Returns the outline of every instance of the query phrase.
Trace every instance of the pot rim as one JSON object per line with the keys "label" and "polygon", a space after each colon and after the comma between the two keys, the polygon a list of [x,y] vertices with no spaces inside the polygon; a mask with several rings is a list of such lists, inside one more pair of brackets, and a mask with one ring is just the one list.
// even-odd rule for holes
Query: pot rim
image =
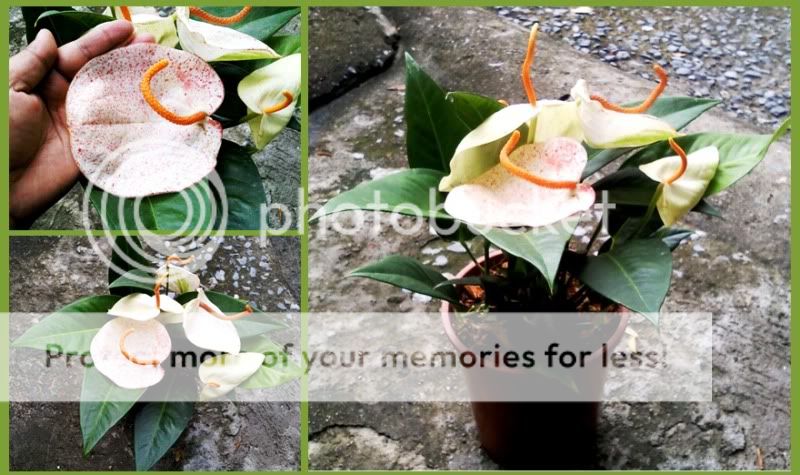
{"label": "pot rim", "polygon": [[[443,327],[448,338],[460,353],[470,352],[474,353],[459,337],[454,327],[453,328],[451,306],[448,301],[442,301],[440,311]],[[621,314],[619,324],[609,339],[607,347],[609,351],[615,347],[621,340],[629,320],[629,310],[625,307],[619,304]],[[475,262],[471,262],[459,271],[455,278],[463,278],[475,270],[477,266]],[[517,368],[510,368],[505,367],[488,367],[496,371],[511,373],[523,373]],[[587,359],[589,361],[595,361],[601,357],[603,348],[601,347],[592,352]],[[489,253],[489,259],[493,260],[499,256],[503,255],[503,251],[497,250]],[[481,256],[476,260],[479,264],[485,261],[485,257]]]}

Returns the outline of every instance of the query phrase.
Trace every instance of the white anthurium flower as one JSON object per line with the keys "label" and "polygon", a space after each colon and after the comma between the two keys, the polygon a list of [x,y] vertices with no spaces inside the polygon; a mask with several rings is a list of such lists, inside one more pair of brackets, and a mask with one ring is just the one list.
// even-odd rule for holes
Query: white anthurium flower
{"label": "white anthurium flower", "polygon": [[[138,33],[147,33],[154,36],[156,43],[167,47],[174,48],[178,43],[175,15],[161,16],[156,8],[152,7],[125,7],[115,6],[113,9],[113,16],[118,19],[126,19],[130,21]],[[104,14],[111,14],[111,10],[107,8]]]}
{"label": "white anthurium flower", "polygon": [[179,294],[196,291],[200,286],[200,280],[198,276],[183,267],[179,265],[171,264],[168,259],[168,262],[157,269],[156,274],[156,281],[165,286],[170,291]]}
{"label": "white anthurium flower", "polygon": [[243,312],[233,315],[226,315],[210,301],[202,289],[197,289],[198,297],[184,305],[183,326],[187,339],[193,344],[201,348],[233,354],[238,354],[241,347],[241,341],[233,321],[251,314],[252,310],[248,305]]}
{"label": "white anthurium flower", "polygon": [[467,183],[499,163],[499,153],[514,130],[522,130],[527,143],[540,143],[555,137],[569,137],[581,141],[582,135],[577,120],[576,103],[553,100],[538,100],[535,106],[528,104],[516,104],[505,107],[489,117],[480,125],[465,136],[459,144],[450,163],[451,173],[440,182],[439,189],[445,192],[450,191],[460,184]]}
{"label": "white anthurium flower", "polygon": [[139,321],[146,321],[157,317],[163,322],[174,323],[176,316],[182,318],[183,310],[183,306],[167,295],[160,295],[158,296],[141,293],[134,293],[126,296],[117,301],[107,313],[112,316],[126,318]]}
{"label": "white anthurium flower", "polygon": [[190,7],[176,7],[177,23],[177,31],[182,49],[192,53],[209,62],[214,61],[227,61],[280,58],[280,55],[267,45],[260,41],[246,34],[230,28],[190,19]]}
{"label": "white anthurium flower", "polygon": [[257,115],[248,121],[254,143],[258,149],[264,148],[289,122],[294,112],[301,89],[301,54],[291,54],[253,72],[241,80],[237,89],[239,97],[248,108],[249,112]]}
{"label": "white anthurium flower", "polygon": [[91,342],[90,351],[93,363],[97,369],[119,387],[129,389],[147,388],[160,382],[164,375],[161,363],[169,357],[171,350],[171,341],[165,326],[156,320],[137,321],[126,318],[115,318],[107,323],[100,329]]}
{"label": "white anthurium flower", "polygon": [[645,102],[634,108],[623,108],[610,103],[600,97],[589,94],[585,81],[579,80],[572,91],[573,101],[537,100],[529,74],[534,54],[538,23],[532,28],[527,51],[521,74],[523,84],[529,103],[510,105],[491,115],[479,126],[464,137],[458,146],[450,163],[451,173],[440,181],[439,190],[445,192],[454,191],[457,187],[471,182],[494,167],[499,163],[499,153],[515,130],[522,134],[524,144],[546,143],[557,136],[585,142],[594,148],[608,148],[641,146],[674,137],[678,134],[668,123],[648,115],[634,112],[640,109],[647,110],[666,86],[666,73],[657,68],[661,81]]}
{"label": "white anthurium flower", "polygon": [[125,318],[140,321],[146,321],[158,317],[161,311],[155,300],[154,296],[142,293],[132,293],[118,300],[107,313],[112,316]]}
{"label": "white anthurium flower", "polygon": [[630,113],[620,112],[606,108],[601,102],[590,95],[585,80],[579,80],[571,91],[571,95],[577,104],[577,116],[587,144],[592,147],[603,149],[607,148],[636,147],[647,145],[674,137],[678,134],[671,125],[660,119],[650,115],[639,113]]}
{"label": "white anthurium flower", "polygon": [[446,197],[444,208],[452,217],[473,225],[498,227],[543,226],[555,223],[575,213],[584,211],[594,204],[595,196],[593,188],[587,184],[579,183],[587,158],[585,148],[577,141],[567,137],[555,137],[543,143],[526,144],[513,151],[520,134],[515,130],[505,148],[500,152],[501,162],[468,183],[456,187]]}
{"label": "white anthurium flower", "polygon": [[664,226],[671,226],[685,215],[699,203],[715,174],[719,163],[719,150],[713,146],[705,147],[687,155],[683,151],[674,141],[670,139],[670,144],[678,155],[670,156],[639,166],[640,170],[651,179],[660,183],[660,194],[657,199],[656,206]]}
{"label": "white anthurium flower", "polygon": [[159,299],[160,301],[160,308],[161,312],[158,317],[158,319],[161,323],[168,324],[173,324],[182,323],[183,320],[184,306],[179,303],[167,295],[160,295]]}
{"label": "white anthurium flower", "polygon": [[228,393],[244,382],[259,370],[266,356],[262,353],[244,352],[234,355],[221,355],[205,360],[199,368],[199,377],[203,384],[200,396],[201,400],[215,399]]}

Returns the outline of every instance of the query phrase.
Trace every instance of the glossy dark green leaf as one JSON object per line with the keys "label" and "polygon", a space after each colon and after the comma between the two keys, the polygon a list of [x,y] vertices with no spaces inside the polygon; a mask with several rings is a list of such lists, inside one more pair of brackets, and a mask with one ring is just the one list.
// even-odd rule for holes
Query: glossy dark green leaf
{"label": "glossy dark green leaf", "polygon": [[13,346],[45,350],[50,345],[59,348],[65,353],[74,353],[83,354],[89,351],[91,341],[97,332],[110,319],[105,313],[118,301],[120,297],[112,295],[86,297],[70,304],[45,318],[30,328],[21,336],[13,342]]}
{"label": "glossy dark green leaf", "polygon": [[80,422],[83,440],[83,449],[84,455],[88,455],[95,446],[109,430],[121,419],[125,416],[144,392],[144,389],[131,390],[118,387],[93,367],[87,367],[84,372],[84,377],[81,395],[80,410]]}
{"label": "glossy dark green leaf", "polygon": [[[300,9],[296,7],[253,7],[251,11],[240,21],[226,26],[247,34],[263,42],[265,42],[282,28],[300,13]],[[240,6],[232,7],[201,7],[206,11],[216,16],[225,17],[233,16],[241,10]],[[192,18],[201,21],[201,18],[194,17]]]}
{"label": "glossy dark green leaf", "polygon": [[456,114],[452,104],[446,101],[444,92],[440,86],[422,70],[410,54],[406,53],[405,58],[406,81],[405,100],[405,119],[407,128],[406,141],[408,161],[411,168],[425,168],[449,173],[449,163],[459,142],[469,131]]}
{"label": "glossy dark green leaf", "polygon": [[540,271],[552,292],[554,283],[565,247],[572,235],[579,220],[578,217],[571,217],[552,225],[520,230],[501,228],[491,228],[479,229],[480,233],[494,245],[508,253],[521,258],[530,263]]}
{"label": "glossy dark green leaf", "polygon": [[[156,231],[176,231],[184,228],[202,230],[210,229],[213,223],[213,212],[219,214],[221,210],[214,200],[214,194],[206,179],[178,193],[170,193],[140,198],[137,214],[136,199],[118,197],[104,192],[96,187],[91,187],[90,200],[94,208],[100,215],[107,229],[116,230],[139,230],[144,229]],[[103,194],[107,195],[104,213],[103,204]]]}
{"label": "glossy dark green leaf", "polygon": [[490,116],[504,107],[497,100],[485,96],[464,92],[451,92],[446,95],[446,100],[453,105],[456,114],[467,127],[470,131],[476,128]]}
{"label": "glossy dark green leaf", "polygon": [[393,173],[382,178],[363,183],[334,197],[315,213],[310,221],[315,221],[327,215],[350,210],[377,210],[387,212],[393,212],[406,215],[448,219],[450,217],[443,209],[445,195],[438,191],[438,185],[444,175],[441,171],[421,168],[416,168]]}
{"label": "glossy dark green leaf", "polygon": [[83,36],[87,31],[100,24],[114,20],[114,17],[88,12],[83,12],[71,10],[65,11],[59,11],[48,8],[49,11],[42,13],[38,18],[34,26],[34,36],[40,29],[49,29],[56,39],[58,46],[62,46]]}
{"label": "glossy dark green leaf", "polygon": [[74,11],[74,9],[70,7],[21,7],[22,16],[25,23],[26,37],[27,42],[29,43],[33,41],[38,31],[35,27],[36,22],[40,15],[48,11]]}
{"label": "glossy dark green leaf", "polygon": [[302,48],[301,38],[299,34],[281,34],[272,36],[266,43],[276,52],[282,56],[285,56],[301,52]]}
{"label": "glossy dark green leaf", "polygon": [[[254,305],[250,304],[254,313],[248,317],[233,321],[241,338],[246,338],[261,335],[273,331],[285,329],[286,325],[279,321],[269,314],[261,313]],[[206,291],[206,296],[221,310],[226,313],[238,313],[243,311],[248,303],[221,293],[210,291]],[[188,292],[180,295],[176,297],[176,301],[183,305],[197,297],[197,292]]]}
{"label": "glossy dark green leaf", "polygon": [[[677,138],[676,141],[688,155],[709,145],[718,148],[720,161],[715,175],[706,191],[705,196],[713,195],[727,188],[746,175],[764,158],[771,144],[785,132],[787,121],[773,134],[754,135],[736,134],[702,133],[689,135]],[[666,142],[652,145],[638,152],[625,161],[622,167],[629,169],[674,154]]]}
{"label": "glossy dark green leaf", "polygon": [[433,268],[422,264],[411,258],[404,256],[394,255],[377,262],[364,266],[351,272],[350,276],[367,278],[399,287],[413,292],[456,303],[459,301],[455,290],[451,287],[436,288],[435,286],[448,279]]}
{"label": "glossy dark green leaf", "polygon": [[161,383],[166,394],[159,401],[146,403],[137,414],[134,423],[134,443],[136,471],[148,471],[173,445],[187,426],[193,414],[194,404],[190,399],[189,389],[186,381],[174,377]]}
{"label": "glossy dark green leaf", "polygon": [[[663,97],[659,99],[648,109],[647,114],[662,118],[677,130],[681,130],[705,112],[719,104],[719,100],[695,98],[689,97],[677,96],[675,97]],[[586,146],[589,160],[581,178],[587,178],[614,160],[632,151],[632,148],[625,148],[602,150]],[[639,101],[625,104],[625,106],[639,105]]]}
{"label": "glossy dark green leaf", "polygon": [[214,119],[220,122],[223,128],[229,128],[244,123],[248,112],[247,106],[240,99],[238,93],[238,86],[240,81],[245,77],[257,69],[260,62],[254,61],[217,61],[208,63],[215,71],[222,81],[224,88],[224,98],[222,104],[212,115]]}
{"label": "glossy dark green leaf", "polygon": [[694,232],[690,230],[673,228],[665,228],[656,232],[653,236],[662,239],[672,252],[685,240],[689,238]]}
{"label": "glossy dark green leaf", "polygon": [[579,277],[583,282],[594,290],[615,302],[619,303],[634,311],[642,313],[654,323],[658,323],[658,313],[669,289],[672,271],[672,260],[670,250],[663,239],[652,239],[630,240],[606,253],[589,257]]}
{"label": "glossy dark green leaf", "polygon": [[261,230],[261,214],[262,206],[266,206],[266,195],[258,169],[252,159],[249,149],[224,139],[218,157],[216,170],[224,185],[228,209],[226,229],[231,230]]}
{"label": "glossy dark green leaf", "polygon": [[154,289],[155,281],[154,272],[147,271],[139,269],[135,269],[127,272],[109,285],[109,289],[115,290],[118,289],[124,289],[132,291],[142,292],[152,294]]}
{"label": "glossy dark green leaf", "polygon": [[112,249],[111,264],[108,270],[108,282],[110,284],[120,277],[123,273],[135,268],[137,265],[150,267],[152,264],[148,256],[137,250],[142,250],[143,248],[141,241],[137,236],[124,236],[116,236]]}

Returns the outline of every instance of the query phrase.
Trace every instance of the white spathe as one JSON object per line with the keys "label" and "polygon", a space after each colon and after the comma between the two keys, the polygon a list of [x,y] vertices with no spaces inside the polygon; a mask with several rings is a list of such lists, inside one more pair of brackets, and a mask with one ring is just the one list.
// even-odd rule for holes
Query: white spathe
{"label": "white spathe", "polygon": [[168,290],[180,294],[197,290],[200,286],[200,280],[198,276],[181,266],[167,263],[158,268],[156,272],[156,279],[162,282]]}
{"label": "white spathe", "polygon": [[[164,370],[160,365],[171,353],[171,341],[165,326],[156,320],[138,321],[125,318],[115,318],[107,323],[100,329],[91,342],[90,351],[93,363],[97,369],[119,387],[129,389],[147,388],[160,382],[164,375]],[[130,329],[134,330],[125,337],[124,344],[129,354],[142,361],[156,361],[160,364],[139,364],[127,359],[122,351],[122,338]]]}
{"label": "white spathe", "polygon": [[[198,297],[187,303],[184,307],[183,326],[187,339],[193,344],[201,348],[233,354],[239,354],[241,346],[241,341],[233,321],[219,319],[215,314],[220,315],[224,313],[210,301],[202,289],[197,289]],[[201,303],[212,309],[214,315],[202,307]]]}
{"label": "white spathe", "polygon": [[248,379],[259,370],[265,359],[264,353],[245,352],[234,355],[221,355],[204,361],[199,368],[199,377],[204,385],[200,394],[200,399],[205,400],[217,398],[226,394]]}
{"label": "white spathe", "polygon": [[255,38],[231,28],[211,24],[191,19],[189,7],[176,7],[177,23],[177,29],[181,47],[186,51],[193,53],[206,61],[229,61],[279,58],[281,56],[267,45]]}
{"label": "white spathe", "polygon": [[[586,210],[594,204],[595,194],[591,186],[579,183],[575,189],[554,189],[543,187],[509,173],[502,165],[498,164],[470,182],[456,187],[447,196],[444,209],[455,218],[472,225],[498,227],[543,226],[557,222],[573,214]],[[587,160],[586,150],[576,140],[564,137],[556,137],[545,142],[524,145],[514,150],[509,159],[518,166],[543,178],[554,180],[579,182]]]}
{"label": "white spathe", "polygon": [[642,146],[674,137],[679,134],[666,122],[653,116],[645,114],[625,113],[609,110],[603,107],[601,103],[591,99],[587,84],[584,80],[578,80],[576,84],[571,91],[571,95],[577,104],[577,115],[585,142],[591,147],[604,149],[609,148],[632,147]]}
{"label": "white spathe", "polygon": [[[237,90],[239,96],[250,112],[258,115],[248,121],[254,143],[258,149],[264,148],[289,122],[295,110],[301,90],[301,54],[291,54],[254,71],[239,82]],[[294,98],[288,106],[276,112],[270,113],[262,112],[269,107],[282,102],[285,98],[282,91],[288,91]]]}
{"label": "white spathe", "polygon": [[687,155],[687,167],[683,175],[671,184],[664,183],[681,167],[681,160],[679,156],[670,156],[639,166],[640,170],[652,180],[662,183],[662,191],[656,205],[661,219],[665,226],[671,226],[695,207],[703,197],[708,186],[715,175],[719,162],[719,150],[713,146],[707,146]]}

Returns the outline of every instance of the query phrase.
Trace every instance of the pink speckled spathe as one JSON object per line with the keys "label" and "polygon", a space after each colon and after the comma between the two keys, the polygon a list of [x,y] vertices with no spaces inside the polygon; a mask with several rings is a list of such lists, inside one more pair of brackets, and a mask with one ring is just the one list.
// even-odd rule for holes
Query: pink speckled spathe
{"label": "pink speckled spathe", "polygon": [[222,129],[219,123],[210,118],[186,126],[174,124],[159,116],[145,101],[139,86],[142,76],[151,65],[164,58],[170,61],[169,66],[154,77],[151,83],[153,93],[165,107],[181,115],[202,111],[210,115],[220,106],[224,97],[224,86],[214,70],[197,56],[181,51],[152,44],[137,44],[111,51],[88,62],[72,80],[67,99],[67,121],[70,132],[73,157],[88,180],[105,191],[121,197],[138,197],[180,191],[198,182],[213,170],[221,143]]}
{"label": "pink speckled spathe", "polygon": [[[467,184],[457,186],[447,195],[444,209],[456,218],[474,225],[505,227],[528,226],[543,226],[555,223],[571,215],[589,209],[594,202],[595,192],[589,184],[579,183],[575,189],[554,189],[542,187],[513,175],[498,164]],[[587,160],[586,151],[578,141],[564,137],[557,137],[542,143],[530,144],[519,147],[511,154],[511,160],[519,166],[541,177],[552,180],[579,181]]]}

